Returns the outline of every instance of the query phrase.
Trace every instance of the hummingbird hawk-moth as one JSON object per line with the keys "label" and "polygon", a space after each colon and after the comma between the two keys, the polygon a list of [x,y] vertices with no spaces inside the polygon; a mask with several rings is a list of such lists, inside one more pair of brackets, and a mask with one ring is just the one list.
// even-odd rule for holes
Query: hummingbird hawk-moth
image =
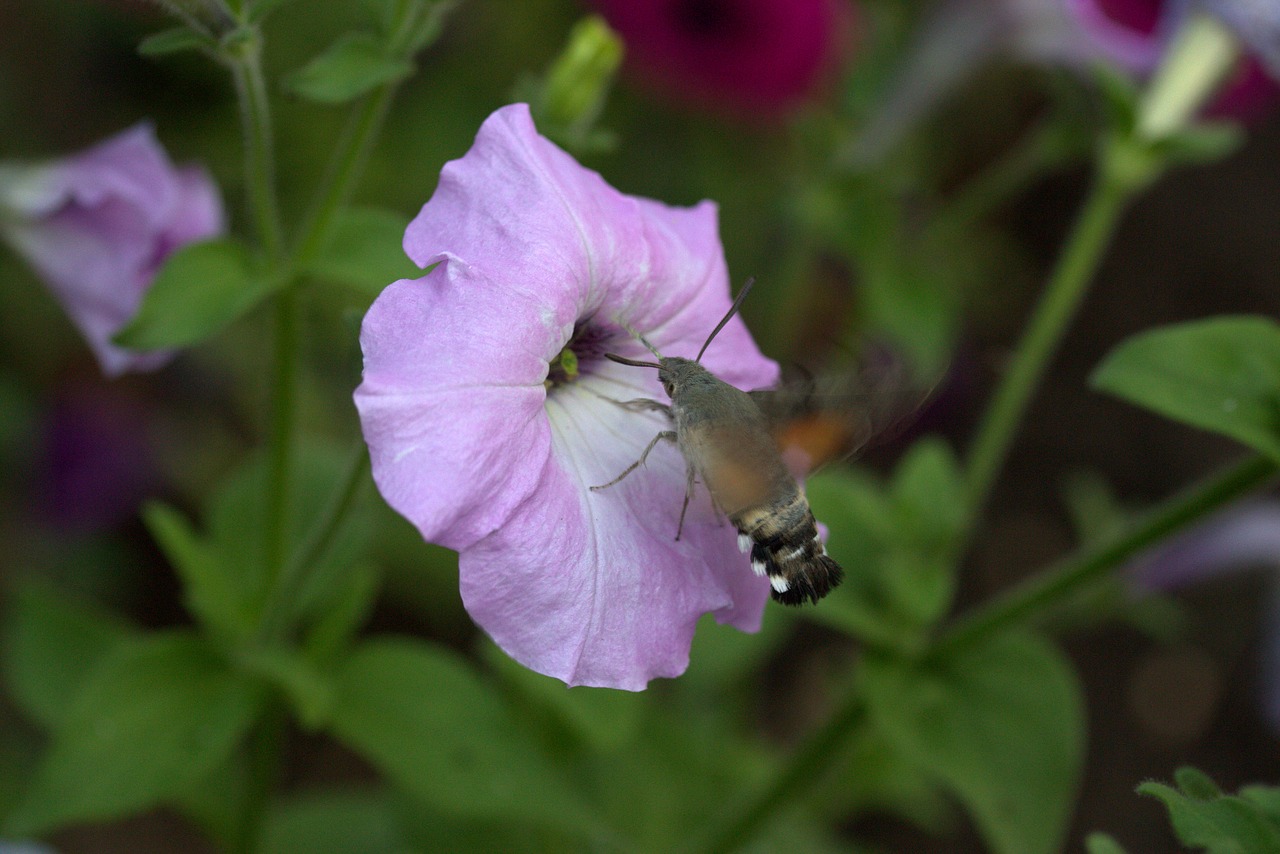
{"label": "hummingbird hawk-moth", "polygon": [[641,466],[659,441],[675,442],[686,461],[687,485],[675,539],[679,538],[696,481],[707,487],[715,507],[737,528],[739,549],[750,552],[751,569],[770,580],[772,598],[786,605],[817,603],[841,582],[844,572],[819,540],[816,522],[803,491],[785,456],[802,447],[805,470],[821,462],[838,445],[848,450],[857,438],[856,418],[832,417],[814,383],[747,393],[719,379],[699,363],[708,346],[736,312],[751,285],[749,279],[727,313],[709,335],[695,359],[662,356],[645,338],[628,329],[657,359],[657,363],[632,360],[611,353],[605,356],[621,364],[655,369],[671,404],[649,399],[614,401],[627,409],[661,411],[673,427],[657,434],[637,460],[609,483],[590,487],[593,491],[613,486]]}

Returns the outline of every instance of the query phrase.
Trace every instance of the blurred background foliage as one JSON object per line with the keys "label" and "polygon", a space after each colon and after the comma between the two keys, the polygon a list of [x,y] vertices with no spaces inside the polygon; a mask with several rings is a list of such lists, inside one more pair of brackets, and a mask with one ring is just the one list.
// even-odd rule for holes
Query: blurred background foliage
{"label": "blurred background foliage", "polygon": [[[859,526],[916,512],[903,448],[927,429],[962,445],[1084,193],[1094,138],[1103,121],[1098,99],[1067,72],[999,62],[983,68],[870,170],[841,168],[841,146],[873,113],[921,8],[916,3],[867,0],[844,67],[816,102],[793,116],[760,118],[679,100],[624,73],[599,122],[616,144],[579,157],[620,190],[678,204],[717,200],[732,280],[759,280],[742,313],[767,354],[787,363],[821,360],[873,341],[899,353],[939,387],[918,423],[873,449],[840,494],[871,494],[867,477],[899,483],[898,502],[831,525],[857,555]],[[389,787],[365,760],[325,735],[290,729],[280,771],[286,794],[269,808],[262,851],[561,850],[578,845],[577,790],[594,791],[609,830],[594,830],[596,850],[615,847],[620,832],[642,850],[671,850],[713,819],[727,794],[768,782],[784,756],[839,704],[857,648],[841,632],[860,617],[838,604],[809,616],[770,608],[760,635],[748,636],[708,623],[699,629],[688,674],[638,695],[562,686],[516,666],[476,631],[457,596],[455,555],[427,545],[368,489],[361,499],[370,559],[381,574],[369,632],[425,636],[460,656],[441,660],[442,680],[511,743],[472,745],[481,763],[533,750],[575,781],[564,797],[565,827],[518,810],[499,821],[483,808],[485,780]],[[158,497],[187,512],[208,506],[266,422],[265,312],[257,311],[159,373],[106,383],[60,309],[15,255],[0,253],[0,594],[37,625],[4,628],[10,646],[76,609],[79,645],[47,651],[46,668],[17,680],[22,695],[0,696],[0,814],[13,807],[43,745],[40,713],[55,718],[106,642],[137,629],[188,625],[182,588],[135,512],[141,498]],[[1088,392],[1085,377],[1119,340],[1150,326],[1220,313],[1277,313],[1280,121],[1275,114],[1255,120],[1241,149],[1219,165],[1177,171],[1135,205],[1122,225],[1094,290],[1032,408],[957,589],[961,604],[980,600],[1065,551],[1073,541],[1209,471],[1234,453],[1229,445]],[[1160,807],[1133,794],[1133,785],[1188,761],[1209,769],[1225,788],[1276,776],[1275,737],[1257,712],[1254,652],[1265,630],[1262,579],[1245,576],[1185,595],[1189,608],[1153,606],[1109,627],[1073,634],[1070,612],[1060,620],[1088,702],[1088,755],[1067,846],[1104,827],[1135,850],[1167,849],[1172,841]],[[71,152],[148,116],[176,162],[202,160],[223,189],[235,230],[248,230],[235,97],[223,71],[194,53],[146,59],[136,43],[169,24],[152,5],[124,0],[15,0],[0,10],[0,160]],[[461,3],[400,92],[354,199],[411,217],[432,193],[442,164],[466,151],[483,119],[556,58],[585,7],[570,0],[473,0]],[[812,795],[767,823],[749,850],[982,850],[982,835],[915,764],[869,734],[841,746]],[[358,320],[376,292],[321,285],[308,309],[302,415],[322,480],[358,428],[349,395],[359,379]],[[234,835],[233,785],[212,777],[171,807],[57,833],[54,846],[70,852],[195,850]],[[275,90],[282,210],[297,221],[346,121],[346,113]],[[266,24],[268,79],[299,68],[342,33],[367,22],[367,9],[348,0],[285,3]],[[945,484],[946,450],[915,448],[927,485]],[[529,760],[512,768],[518,784],[555,787],[559,778]],[[1012,151],[1033,151],[1034,168],[1000,185],[998,170]],[[368,653],[392,659],[404,652],[389,641]],[[233,766],[215,772],[240,781],[253,770]],[[1033,643],[1010,656],[1039,656]],[[432,727],[428,714],[403,726]]]}

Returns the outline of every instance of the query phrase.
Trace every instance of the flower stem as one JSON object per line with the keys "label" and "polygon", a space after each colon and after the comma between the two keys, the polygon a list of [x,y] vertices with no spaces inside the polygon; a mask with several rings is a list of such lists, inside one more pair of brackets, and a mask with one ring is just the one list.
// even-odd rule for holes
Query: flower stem
{"label": "flower stem", "polygon": [[1079,145],[1072,145],[1059,117],[1050,117],[1023,135],[1012,148],[964,183],[953,196],[926,235],[933,237],[960,235],[1026,188],[1035,179],[1085,153]]}
{"label": "flower stem", "polygon": [[801,745],[779,774],[774,775],[765,787],[734,805],[723,821],[717,823],[687,850],[705,854],[719,854],[735,851],[754,834],[758,828],[777,816],[777,804],[798,798],[816,784],[832,766],[832,757],[866,712],[859,692],[855,691],[826,723]]}
{"label": "flower stem", "polygon": [[[271,113],[261,62],[261,34],[256,28],[245,28],[238,40],[226,49],[224,57],[231,70],[239,102],[244,142],[246,185],[251,213],[261,246],[269,264],[278,270],[284,263],[284,239],[277,203]],[[290,475],[290,449],[297,368],[298,331],[296,300],[286,287],[275,298],[274,333],[275,337],[272,384],[272,410],[268,444],[269,470],[264,518],[265,534],[265,558],[269,573],[277,573],[283,560],[286,507]]]}
{"label": "flower stem", "polygon": [[283,572],[288,502],[290,487],[297,382],[299,369],[298,360],[299,342],[297,293],[287,288],[275,295],[274,332],[274,372],[272,380],[272,409],[268,451],[269,457],[265,520],[266,566],[276,579]]}
{"label": "flower stem", "polygon": [[976,520],[1010,448],[1013,438],[1031,397],[1090,283],[1125,205],[1136,189],[1129,183],[1113,179],[1107,166],[1103,164],[1045,291],[1020,342],[1009,370],[1001,382],[979,426],[969,454],[967,466],[968,507],[971,520]]}
{"label": "flower stem", "polygon": [[324,247],[338,214],[346,203],[376,140],[396,91],[398,84],[392,83],[382,86],[358,105],[352,115],[342,142],[335,151],[328,173],[328,179],[324,182],[293,254],[292,265],[295,270],[303,270]]}
{"label": "flower stem", "polygon": [[261,64],[261,39],[256,30],[249,32],[227,56],[237,94],[244,137],[245,175],[251,215],[262,247],[271,263],[279,263],[285,250],[276,191],[272,125],[269,102]]}
{"label": "flower stem", "polygon": [[1020,622],[1100,578],[1140,551],[1213,511],[1269,483],[1280,473],[1280,466],[1272,459],[1254,456],[1214,476],[1152,510],[1126,533],[1104,544],[1069,557],[1055,567],[1016,586],[959,621],[932,645],[930,655],[949,654]]}
{"label": "flower stem", "polygon": [[290,610],[300,599],[310,571],[324,556],[340,530],[355,502],[369,469],[369,458],[364,443],[360,440],[346,467],[338,487],[304,539],[285,564],[264,606],[259,626],[258,641],[265,644],[280,640],[290,627]]}
{"label": "flower stem", "polygon": [[[1013,589],[955,625],[932,644],[925,656],[934,658],[954,652],[1019,623],[1031,615],[1086,587],[1144,548],[1233,501],[1264,486],[1280,476],[1280,465],[1269,458],[1251,457],[1156,508],[1124,534],[1103,545],[1080,552],[1042,574]],[[781,804],[800,799],[817,784],[836,753],[865,713],[861,693],[855,691],[826,723],[808,739],[767,786],[736,803],[725,819],[690,849],[699,852],[729,852],[740,846],[762,825],[778,813]]]}
{"label": "flower stem", "polygon": [[280,771],[285,736],[286,718],[285,708],[281,703],[272,701],[251,732],[247,747],[247,779],[243,797],[244,806],[231,848],[236,854],[248,854],[260,850],[262,829],[271,794],[275,787]]}

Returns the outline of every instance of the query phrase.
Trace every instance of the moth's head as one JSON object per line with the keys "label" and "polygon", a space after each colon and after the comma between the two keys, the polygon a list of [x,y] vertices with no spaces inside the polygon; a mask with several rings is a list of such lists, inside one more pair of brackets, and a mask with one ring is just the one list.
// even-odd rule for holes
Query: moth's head
{"label": "moth's head", "polygon": [[674,399],[679,389],[687,389],[697,381],[699,377],[707,375],[707,371],[697,361],[679,357],[667,357],[660,360],[658,377],[668,397]]}

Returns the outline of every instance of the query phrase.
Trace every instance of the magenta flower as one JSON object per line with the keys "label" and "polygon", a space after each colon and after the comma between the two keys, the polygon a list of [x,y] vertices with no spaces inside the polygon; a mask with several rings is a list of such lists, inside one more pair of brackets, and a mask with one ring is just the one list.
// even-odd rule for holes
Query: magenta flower
{"label": "magenta flower", "polygon": [[139,124],[78,154],[45,164],[0,164],[0,233],[41,274],[95,353],[104,373],[112,378],[126,372],[158,369],[172,357],[172,351],[135,352],[112,345],[110,338],[133,317],[162,262],[181,245],[218,235],[224,230],[222,204],[216,187],[204,171],[196,167],[175,168],[147,124]]}
{"label": "magenta flower", "polygon": [[[685,488],[685,464],[674,446],[657,447],[645,467],[611,488],[592,493],[634,461],[664,423],[660,415],[626,410],[606,399],[664,398],[654,372],[612,363],[603,353],[652,358],[623,328],[641,332],[665,354],[692,356],[729,305],[729,288],[713,203],[683,209],[621,194],[536,133],[525,104],[502,108],[484,122],[469,153],[444,167],[437,190],[405,232],[405,252],[429,273],[392,284],[377,298],[363,322],[364,375],[355,397],[377,484],[387,502],[416,525],[426,540],[459,550],[461,598],[475,621],[518,662],[568,683],[639,690],[652,678],[678,676],[686,667],[695,623],[704,612],[746,631],[757,631],[769,589],[736,546],[736,531],[716,518],[703,491],[691,507],[681,540],[674,539]],[[747,389],[775,380],[777,367],[759,353],[742,322],[735,318],[709,348],[703,362],[721,378]]]}
{"label": "magenta flower", "polygon": [[854,7],[845,0],[591,0],[626,43],[627,60],[636,72],[661,88],[685,98],[754,115],[774,115],[789,110],[810,97],[837,63],[844,47]]}

